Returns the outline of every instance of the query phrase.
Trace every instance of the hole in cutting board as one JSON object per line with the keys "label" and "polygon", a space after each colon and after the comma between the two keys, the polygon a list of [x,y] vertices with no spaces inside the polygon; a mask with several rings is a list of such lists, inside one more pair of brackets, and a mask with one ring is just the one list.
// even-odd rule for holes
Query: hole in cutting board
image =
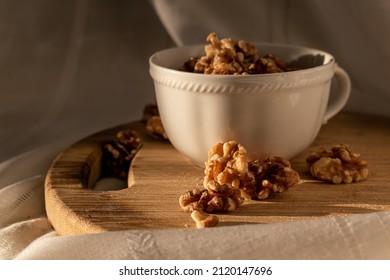
{"label": "hole in cutting board", "polygon": [[127,182],[124,180],[118,178],[112,177],[106,177],[99,179],[95,184],[92,189],[95,191],[114,191],[123,189],[127,188]]}

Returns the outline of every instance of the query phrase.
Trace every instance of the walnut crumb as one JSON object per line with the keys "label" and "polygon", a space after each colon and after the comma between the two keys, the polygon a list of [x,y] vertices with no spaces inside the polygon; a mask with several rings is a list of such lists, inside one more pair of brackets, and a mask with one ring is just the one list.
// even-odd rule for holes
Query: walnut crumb
{"label": "walnut crumb", "polygon": [[196,223],[196,227],[198,228],[215,227],[219,222],[219,221],[218,217],[214,215],[210,215],[206,213],[199,211],[196,210],[191,213],[191,217]]}

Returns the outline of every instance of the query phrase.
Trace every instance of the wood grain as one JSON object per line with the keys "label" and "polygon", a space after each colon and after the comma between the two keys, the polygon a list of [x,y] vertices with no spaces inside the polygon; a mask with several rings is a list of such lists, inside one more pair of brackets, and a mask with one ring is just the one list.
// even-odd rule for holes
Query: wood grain
{"label": "wood grain", "polygon": [[[47,215],[57,232],[62,235],[91,233],[132,229],[159,229],[191,227],[193,223],[189,214],[181,210],[178,204],[178,198],[185,190],[197,187],[202,187],[203,169],[195,166],[190,161],[175,150],[169,143],[147,135],[142,122],[134,122],[95,134],[73,145],[61,153],[54,161],[46,177],[45,190],[45,198]],[[294,168],[300,173],[303,183],[292,188],[265,201],[249,201],[232,213],[220,215],[220,226],[224,226],[255,223],[275,223],[344,215],[390,210],[390,119],[365,115],[343,113],[338,115],[322,128],[314,143],[303,153],[291,161]],[[312,179],[305,164],[305,157],[320,146],[330,147],[339,143],[348,143],[354,152],[359,152],[368,161],[371,173],[369,179],[358,183],[337,185],[320,182]],[[97,191],[92,188],[102,173],[102,147],[107,141],[112,140],[117,130],[130,128],[140,132],[143,142],[143,146],[134,159],[129,172],[128,188],[112,191]]]}

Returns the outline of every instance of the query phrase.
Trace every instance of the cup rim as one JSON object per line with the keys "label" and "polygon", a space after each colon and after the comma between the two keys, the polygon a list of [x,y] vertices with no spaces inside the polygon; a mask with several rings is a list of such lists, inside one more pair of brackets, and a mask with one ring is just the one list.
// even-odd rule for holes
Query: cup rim
{"label": "cup rim", "polygon": [[[155,84],[160,84],[175,89],[200,93],[233,94],[256,94],[264,92],[278,92],[305,87],[321,83],[329,80],[333,77],[336,64],[334,57],[330,54],[321,50],[293,45],[289,45],[265,43],[258,43],[254,45],[260,48],[267,46],[269,52],[273,52],[274,47],[276,56],[278,49],[286,56],[290,56],[290,61],[308,56],[310,61],[318,56],[323,60],[322,64],[317,66],[313,66],[303,69],[285,72],[261,74],[239,75],[227,75],[207,74],[188,72],[179,69],[191,55],[195,55],[204,51],[204,45],[198,44],[170,48],[156,52],[149,59],[150,66],[149,73]],[[291,52],[290,49],[297,49]],[[178,55],[173,54],[177,51]]]}

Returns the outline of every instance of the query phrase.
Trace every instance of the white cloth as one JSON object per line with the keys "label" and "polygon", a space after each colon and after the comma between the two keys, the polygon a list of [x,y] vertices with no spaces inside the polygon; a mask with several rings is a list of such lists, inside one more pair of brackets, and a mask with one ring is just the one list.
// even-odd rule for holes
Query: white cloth
{"label": "white cloth", "polygon": [[[148,2],[142,0],[130,1],[102,1],[0,0],[0,162],[0,224],[0,259],[390,259],[390,213],[384,212],[270,225],[251,225],[198,230],[124,231],[75,236],[58,236],[48,221],[44,208],[43,184],[46,171],[56,155],[74,141],[92,133],[120,123],[139,119],[144,105],[154,100],[152,83],[148,75],[147,57],[153,52],[173,45]],[[389,116],[389,36],[389,1],[378,0],[368,1],[318,1],[308,0],[296,1],[204,0],[190,1],[159,0],[152,2],[166,29],[177,44],[202,43],[209,31],[216,31],[221,36],[241,38],[251,41],[264,41],[300,44],[324,49],[334,54],[337,60],[351,75],[354,89],[348,109]]]}

